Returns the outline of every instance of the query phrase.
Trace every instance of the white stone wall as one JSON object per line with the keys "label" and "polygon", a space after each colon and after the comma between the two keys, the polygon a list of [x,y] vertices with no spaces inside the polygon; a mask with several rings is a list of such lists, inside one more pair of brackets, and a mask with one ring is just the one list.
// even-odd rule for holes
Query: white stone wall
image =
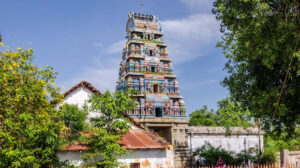
{"label": "white stone wall", "polygon": [[[90,95],[92,95],[92,91],[84,87],[80,87],[78,88],[69,94],[65,97],[62,103],[77,105],[81,109],[88,100]],[[97,113],[89,113],[87,117],[88,118],[87,123],[90,118],[98,116],[97,115]]]}
{"label": "white stone wall", "polygon": [[[121,163],[119,167],[130,167],[131,162],[132,163],[139,163],[141,168],[150,168],[154,167],[163,168],[170,168],[174,167],[174,159],[173,150],[172,148],[170,149],[154,149],[136,150],[132,150],[132,153],[131,153],[123,158],[118,159],[118,163],[119,161]],[[57,155],[58,156],[60,161],[64,161],[68,160],[72,165],[77,166],[83,166],[84,162],[80,159],[80,156],[84,153],[80,151],[59,151],[58,150]]]}
{"label": "white stone wall", "polygon": [[75,166],[80,166],[84,163],[83,162],[80,158],[80,157],[82,153],[81,151],[57,151],[56,153],[60,161],[69,161],[70,163],[71,164]]}
{"label": "white stone wall", "polygon": [[122,159],[123,158],[118,159],[118,161],[122,163],[120,166],[120,167],[124,166],[125,167],[130,167],[130,164],[133,163],[139,163],[141,168],[152,168],[156,167],[161,168],[170,168],[174,167],[174,159],[173,150],[172,148],[170,149],[158,149],[138,150],[132,150],[134,151],[130,154],[133,155]]}
{"label": "white stone wall", "polygon": [[[198,148],[206,144],[206,143],[210,143],[212,146],[216,147],[220,146],[225,149],[229,151],[231,151],[237,153],[241,152],[241,150],[252,148],[257,148],[259,143],[259,139],[257,135],[234,135],[230,136],[220,135],[209,135],[193,134],[191,140],[191,145],[193,153],[197,148]],[[261,141],[263,141],[263,137],[261,135]],[[262,146],[264,145],[261,142]]]}
{"label": "white stone wall", "polygon": [[[217,147],[221,146],[221,148],[223,148],[228,151],[231,151],[235,153],[239,153],[244,149],[248,150],[252,148],[254,149],[259,147],[259,138],[258,129],[256,128],[248,127],[250,128],[234,127],[230,128],[230,132],[229,136],[228,133],[225,127],[205,127],[200,126],[198,127],[194,126],[190,128],[189,145],[191,149],[191,152],[193,152],[198,148],[206,144],[206,143],[210,143],[212,146]],[[262,150],[263,148],[263,132],[261,132],[260,138],[261,145]]]}

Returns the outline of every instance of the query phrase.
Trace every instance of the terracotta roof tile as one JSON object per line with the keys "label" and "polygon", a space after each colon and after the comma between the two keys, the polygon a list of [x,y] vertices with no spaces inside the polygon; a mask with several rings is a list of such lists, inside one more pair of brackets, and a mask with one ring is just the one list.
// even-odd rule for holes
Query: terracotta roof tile
{"label": "terracotta roof tile", "polygon": [[147,132],[143,130],[139,129],[132,129],[126,134],[125,134],[119,142],[122,145],[127,149],[163,149],[169,147],[166,145],[164,145],[156,140],[154,140],[150,132]]}

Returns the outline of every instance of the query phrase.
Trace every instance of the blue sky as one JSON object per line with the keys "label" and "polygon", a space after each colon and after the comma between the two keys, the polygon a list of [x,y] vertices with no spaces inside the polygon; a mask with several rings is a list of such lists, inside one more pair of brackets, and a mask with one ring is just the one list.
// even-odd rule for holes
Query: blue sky
{"label": "blue sky", "polygon": [[181,87],[181,91],[189,113],[206,105],[210,108],[216,108],[216,102],[228,96],[228,91],[219,84],[226,75],[223,68],[226,61],[220,48],[216,48],[216,43],[220,40],[219,25],[211,12],[212,0],[174,0],[170,1],[160,0],[112,0],[108,1],[90,0],[0,0],[0,32],[3,37],[3,42],[12,47],[33,48],[35,58],[34,63],[40,66],[50,65],[59,73],[56,81],[58,85],[68,89],[80,81],[85,80],[91,83],[103,93],[106,89],[113,90],[118,76],[118,71],[122,48],[125,43],[125,29],[129,11],[141,12],[140,4],[143,3],[143,13],[159,15],[165,35],[164,39],[168,46],[170,56],[173,60],[175,72],[178,78]]}

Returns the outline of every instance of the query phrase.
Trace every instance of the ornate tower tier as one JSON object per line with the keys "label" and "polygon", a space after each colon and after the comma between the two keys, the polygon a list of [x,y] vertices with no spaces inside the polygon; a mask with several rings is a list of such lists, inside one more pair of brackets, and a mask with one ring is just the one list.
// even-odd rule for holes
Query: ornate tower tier
{"label": "ornate tower tier", "polygon": [[146,117],[186,117],[185,105],[180,94],[180,87],[173,70],[172,60],[169,58],[166,44],[162,40],[163,35],[160,23],[157,16],[140,14],[129,12],[129,17],[126,28],[128,41],[124,47],[122,61],[120,64],[119,78],[117,82],[117,90],[122,90],[133,89],[138,90],[140,94],[137,97],[136,103],[137,107],[134,111],[130,112],[129,115],[135,117],[141,116]]}
{"label": "ornate tower tier", "polygon": [[116,88],[118,90],[128,90],[132,89],[137,90],[139,94],[135,96],[136,98],[136,109],[127,113],[137,121],[152,130],[156,132],[163,137],[174,146],[175,152],[175,162],[178,167],[186,167],[190,158],[188,144],[188,121],[186,118],[186,110],[184,102],[180,93],[180,87],[175,75],[171,59],[169,57],[167,46],[162,39],[163,35],[162,28],[157,16],[140,14],[129,12],[129,16],[126,28],[127,36],[127,42],[123,49],[123,54],[120,66],[119,77]]}

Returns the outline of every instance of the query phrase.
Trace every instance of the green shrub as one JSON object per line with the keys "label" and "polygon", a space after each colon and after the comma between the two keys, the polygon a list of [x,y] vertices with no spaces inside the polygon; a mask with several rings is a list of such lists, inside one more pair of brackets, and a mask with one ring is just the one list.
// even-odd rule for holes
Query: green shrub
{"label": "green shrub", "polygon": [[233,158],[233,153],[225,150],[220,147],[214,148],[211,144],[207,143],[206,144],[197,149],[196,150],[193,154],[194,157],[198,157],[202,159],[203,161],[203,162],[199,164],[204,165],[216,165],[217,161],[219,156],[223,158],[224,164],[235,164],[236,161],[234,157]]}

